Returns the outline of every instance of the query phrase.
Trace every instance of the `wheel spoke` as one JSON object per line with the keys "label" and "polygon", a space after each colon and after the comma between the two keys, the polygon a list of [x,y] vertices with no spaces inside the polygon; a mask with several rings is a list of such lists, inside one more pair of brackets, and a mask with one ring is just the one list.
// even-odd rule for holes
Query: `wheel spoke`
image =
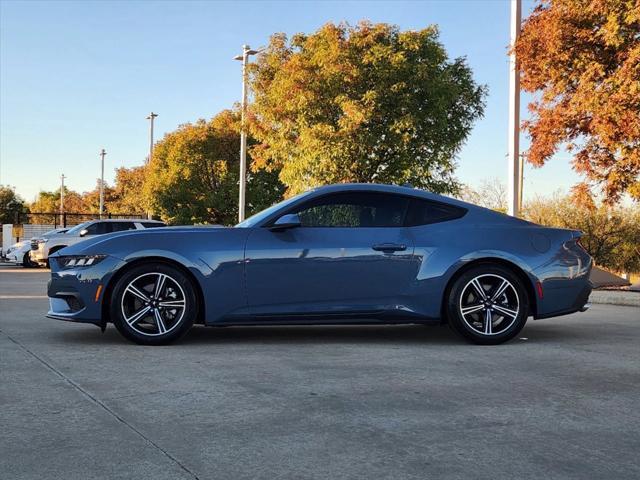
{"label": "wheel spoke", "polygon": [[174,300],[170,301],[165,301],[159,302],[158,306],[161,308],[184,308],[185,306],[185,300]]}
{"label": "wheel spoke", "polygon": [[130,326],[132,326],[138,322],[141,319],[150,311],[151,307],[147,306],[146,307],[140,310],[130,317],[126,318],[125,319]]}
{"label": "wheel spoke", "polygon": [[485,300],[487,297],[486,293],[484,289],[480,283],[477,278],[474,278],[471,283],[471,284],[474,288],[482,300]]}
{"label": "wheel spoke", "polygon": [[496,291],[491,297],[491,301],[496,301],[505,291],[510,285],[510,284],[507,280],[503,280],[502,284],[500,285]]}
{"label": "wheel spoke", "polygon": [[165,281],[167,277],[166,275],[160,273],[159,275],[158,273],[158,279],[155,286],[154,293],[154,297],[158,299],[160,295],[164,286]]}
{"label": "wheel spoke", "polygon": [[475,304],[477,305],[473,305],[461,308],[461,312],[463,316],[482,310],[484,308],[484,304]]}
{"label": "wheel spoke", "polygon": [[149,302],[149,297],[144,293],[132,284],[130,284],[125,291],[130,293],[136,296],[145,302]]}
{"label": "wheel spoke", "polygon": [[488,335],[492,334],[492,314],[490,309],[487,309],[485,312],[484,334]]}
{"label": "wheel spoke", "polygon": [[514,312],[514,310],[506,308],[502,306],[494,304],[493,307],[496,311],[512,318],[514,318],[517,316],[518,312],[516,309]]}
{"label": "wheel spoke", "polygon": [[160,313],[157,309],[155,311],[154,309],[154,314],[158,331],[161,335],[162,334],[166,333],[167,329],[161,314]]}

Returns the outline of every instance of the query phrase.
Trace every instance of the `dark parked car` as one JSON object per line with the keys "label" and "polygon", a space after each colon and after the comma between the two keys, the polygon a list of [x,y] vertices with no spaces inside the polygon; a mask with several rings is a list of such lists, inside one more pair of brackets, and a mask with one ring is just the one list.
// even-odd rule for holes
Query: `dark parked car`
{"label": "dark parked car", "polygon": [[211,326],[282,324],[429,323],[447,322],[466,339],[481,344],[498,344],[516,336],[530,316],[537,319],[586,310],[591,287],[588,279],[593,260],[580,245],[578,231],[544,227],[453,199],[410,188],[379,185],[344,184],[318,188],[271,207],[231,228],[169,227],[113,233],[90,239],[51,255],[50,318],[105,325],[111,321],[126,338],[142,344],[163,344],[180,338],[195,322]]}

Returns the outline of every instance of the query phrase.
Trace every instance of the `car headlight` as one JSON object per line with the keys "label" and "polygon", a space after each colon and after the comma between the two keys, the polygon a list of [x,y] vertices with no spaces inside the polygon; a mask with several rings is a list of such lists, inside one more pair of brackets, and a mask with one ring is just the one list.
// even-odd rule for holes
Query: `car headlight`
{"label": "car headlight", "polygon": [[61,267],[66,268],[76,267],[91,266],[96,264],[103,260],[107,255],[74,255],[72,256],[62,256],[57,258],[57,260],[61,266]]}

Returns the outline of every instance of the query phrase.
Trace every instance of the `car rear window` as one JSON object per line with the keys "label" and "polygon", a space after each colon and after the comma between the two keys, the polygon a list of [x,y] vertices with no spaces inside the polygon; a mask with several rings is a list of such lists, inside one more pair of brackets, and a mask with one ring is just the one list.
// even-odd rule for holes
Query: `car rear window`
{"label": "car rear window", "polygon": [[412,199],[409,208],[405,222],[405,226],[418,226],[447,221],[459,218],[465,215],[467,211],[466,209],[442,203],[418,199]]}

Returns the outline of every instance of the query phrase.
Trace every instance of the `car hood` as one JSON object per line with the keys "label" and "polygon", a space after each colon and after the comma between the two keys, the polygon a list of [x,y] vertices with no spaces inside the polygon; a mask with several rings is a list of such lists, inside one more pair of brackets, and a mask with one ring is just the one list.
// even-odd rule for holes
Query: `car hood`
{"label": "car hood", "polygon": [[138,230],[129,230],[101,235],[88,238],[55,252],[52,256],[63,255],[74,255],[110,253],[112,245],[127,243],[136,244],[140,247],[148,247],[152,248],[157,243],[156,240],[160,240],[170,235],[194,235],[206,233],[213,233],[220,234],[226,231],[233,230],[232,228],[215,225],[209,226],[186,226],[160,227]]}

